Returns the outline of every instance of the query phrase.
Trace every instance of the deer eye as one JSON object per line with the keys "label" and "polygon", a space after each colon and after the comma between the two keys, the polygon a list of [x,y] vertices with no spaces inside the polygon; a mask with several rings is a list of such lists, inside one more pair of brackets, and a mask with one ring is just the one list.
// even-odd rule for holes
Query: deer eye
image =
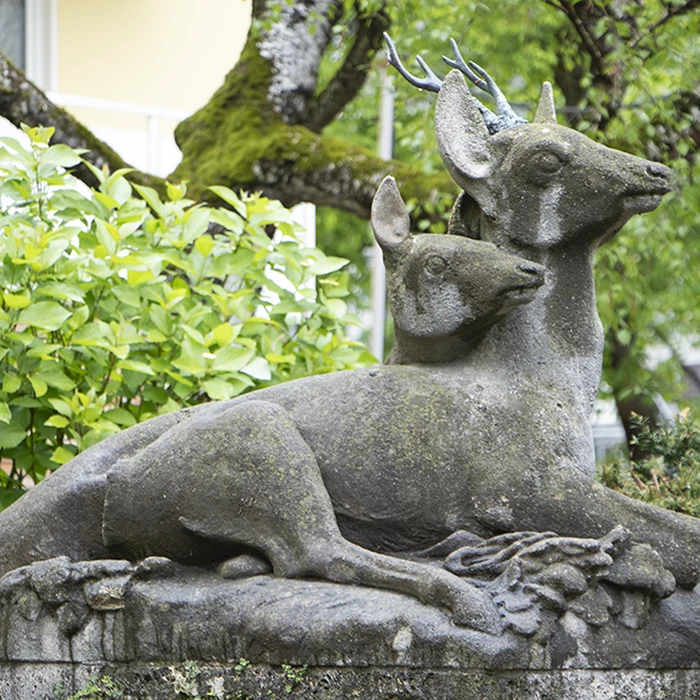
{"label": "deer eye", "polygon": [[542,151],[534,156],[532,163],[537,169],[546,174],[553,174],[559,171],[565,162],[553,151]]}
{"label": "deer eye", "polygon": [[432,255],[426,260],[425,268],[430,274],[437,275],[441,274],[447,267],[447,263],[444,258],[439,255]]}

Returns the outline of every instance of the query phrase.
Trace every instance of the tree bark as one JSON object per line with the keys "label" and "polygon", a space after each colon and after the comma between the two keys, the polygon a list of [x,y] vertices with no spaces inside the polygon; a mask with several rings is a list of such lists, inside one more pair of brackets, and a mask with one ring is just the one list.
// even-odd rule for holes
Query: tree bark
{"label": "tree bark", "polygon": [[[253,5],[253,23],[239,62],[206,106],[178,126],[175,136],[184,158],[171,177],[188,180],[193,197],[207,197],[204,187],[216,183],[265,193],[289,206],[305,201],[341,209],[368,219],[372,198],[384,176],[395,175],[405,198],[415,200],[418,206],[413,215],[419,218],[437,218],[433,208],[428,215],[421,206],[425,203],[435,204],[440,197],[450,201],[459,191],[447,174],[423,175],[418,168],[380,159],[375,153],[319,132],[336,116],[361,87],[388,21],[384,7],[370,16],[358,18],[354,42],[342,66],[323,92],[314,97],[321,57],[330,42],[333,16],[339,11],[336,5],[328,0],[308,0],[283,7],[279,15],[272,18],[263,0]],[[324,17],[314,21],[300,21],[320,14]]]}
{"label": "tree bark", "polygon": [[[0,54],[0,115],[19,128],[23,123],[30,127],[43,126],[51,126],[55,127],[54,142],[63,143],[77,149],[87,150],[83,157],[97,167],[101,168],[106,165],[112,171],[122,168],[130,167],[113,149],[94,135],[91,131],[63,109],[52,103],[39,88],[26,78],[23,72],[15,67],[4,55]],[[130,177],[135,182],[153,187],[160,191],[165,190],[165,180],[139,171],[135,171]],[[92,186],[97,186],[97,181],[87,167],[81,166],[75,170],[75,175]]]}
{"label": "tree bark", "polygon": [[[637,416],[644,419],[652,430],[658,426],[658,413],[655,405],[649,397],[638,393],[630,394],[624,393],[622,387],[612,385],[612,392],[616,407],[626,435],[630,460],[639,461],[649,455],[639,447],[635,439],[639,432],[639,427],[633,417]],[[621,344],[614,333],[606,333],[606,343],[610,350],[610,361],[613,370],[620,370],[625,364],[630,362],[630,345]]]}
{"label": "tree bark", "polygon": [[[354,40],[339,70],[324,90],[316,94],[320,61],[331,40],[333,27],[344,14],[341,0],[302,0],[291,5],[284,3],[277,14],[268,9],[268,0],[254,0],[253,21],[241,58],[206,106],[176,127],[176,140],[184,156],[169,180],[188,180],[188,194],[198,200],[213,197],[206,188],[215,184],[251,191],[259,191],[290,206],[303,202],[332,206],[368,219],[372,198],[383,177],[390,174],[397,178],[405,198],[417,204],[412,214],[417,219],[439,220],[439,209],[447,210],[459,190],[447,174],[423,175],[418,167],[381,160],[375,153],[320,133],[358,92],[366,77],[389,21],[384,4],[373,13],[355,18]],[[97,167],[108,166],[111,171],[130,166],[113,150],[71,115],[57,106],[5,58],[0,56],[0,114],[16,125],[52,125],[57,129],[53,140],[89,151],[84,156]],[[164,192],[166,180],[137,170],[128,178]],[[76,169],[76,176],[93,186],[97,183],[86,167]],[[429,212],[422,208],[428,202]]]}

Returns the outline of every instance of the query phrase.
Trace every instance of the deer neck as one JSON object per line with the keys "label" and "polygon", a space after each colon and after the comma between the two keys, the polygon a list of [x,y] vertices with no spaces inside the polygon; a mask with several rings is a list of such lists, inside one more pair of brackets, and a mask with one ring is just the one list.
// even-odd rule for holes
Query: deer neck
{"label": "deer neck", "polygon": [[394,326],[394,339],[391,351],[387,359],[387,364],[438,364],[454,362],[470,355],[477,346],[481,338],[481,332],[476,332],[469,337],[462,337],[458,335],[442,336],[438,337],[432,336],[419,337],[409,334],[397,325]]}
{"label": "deer neck", "polygon": [[[603,330],[597,313],[593,272],[593,259],[597,243],[580,243],[553,247],[525,245],[504,234],[503,229],[489,230],[486,226],[482,231],[482,236],[507,250],[546,266],[546,282],[532,302],[515,310],[490,329],[476,351],[474,359],[492,364],[499,363],[517,376],[526,375],[544,380],[551,386],[559,385],[573,391],[573,400],[587,416],[592,408],[600,381],[603,346]],[[519,235],[519,240],[538,240],[533,235],[532,239]]]}

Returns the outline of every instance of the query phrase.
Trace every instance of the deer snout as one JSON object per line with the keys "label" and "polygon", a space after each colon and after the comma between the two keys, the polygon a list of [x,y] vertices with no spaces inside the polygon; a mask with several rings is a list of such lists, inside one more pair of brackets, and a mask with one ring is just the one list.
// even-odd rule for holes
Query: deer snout
{"label": "deer snout", "polygon": [[647,176],[661,188],[670,191],[672,179],[672,173],[671,169],[659,163],[652,163],[654,162],[648,164],[645,170]]}
{"label": "deer snout", "polygon": [[525,286],[532,287],[540,287],[544,282],[545,268],[542,266],[536,263],[528,261],[520,264],[517,266],[517,270],[525,276]]}

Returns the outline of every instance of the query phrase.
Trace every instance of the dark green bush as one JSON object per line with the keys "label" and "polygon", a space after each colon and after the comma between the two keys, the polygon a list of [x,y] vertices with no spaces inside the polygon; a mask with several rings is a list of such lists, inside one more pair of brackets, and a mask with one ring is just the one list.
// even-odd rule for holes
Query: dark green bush
{"label": "dark green bush", "polygon": [[599,477],[602,483],[629,496],[678,512],[700,517],[700,424],[686,408],[676,418],[673,424],[651,430],[647,422],[640,418],[635,419],[640,430],[636,441],[643,452],[648,456],[638,462],[616,459],[604,465]]}

